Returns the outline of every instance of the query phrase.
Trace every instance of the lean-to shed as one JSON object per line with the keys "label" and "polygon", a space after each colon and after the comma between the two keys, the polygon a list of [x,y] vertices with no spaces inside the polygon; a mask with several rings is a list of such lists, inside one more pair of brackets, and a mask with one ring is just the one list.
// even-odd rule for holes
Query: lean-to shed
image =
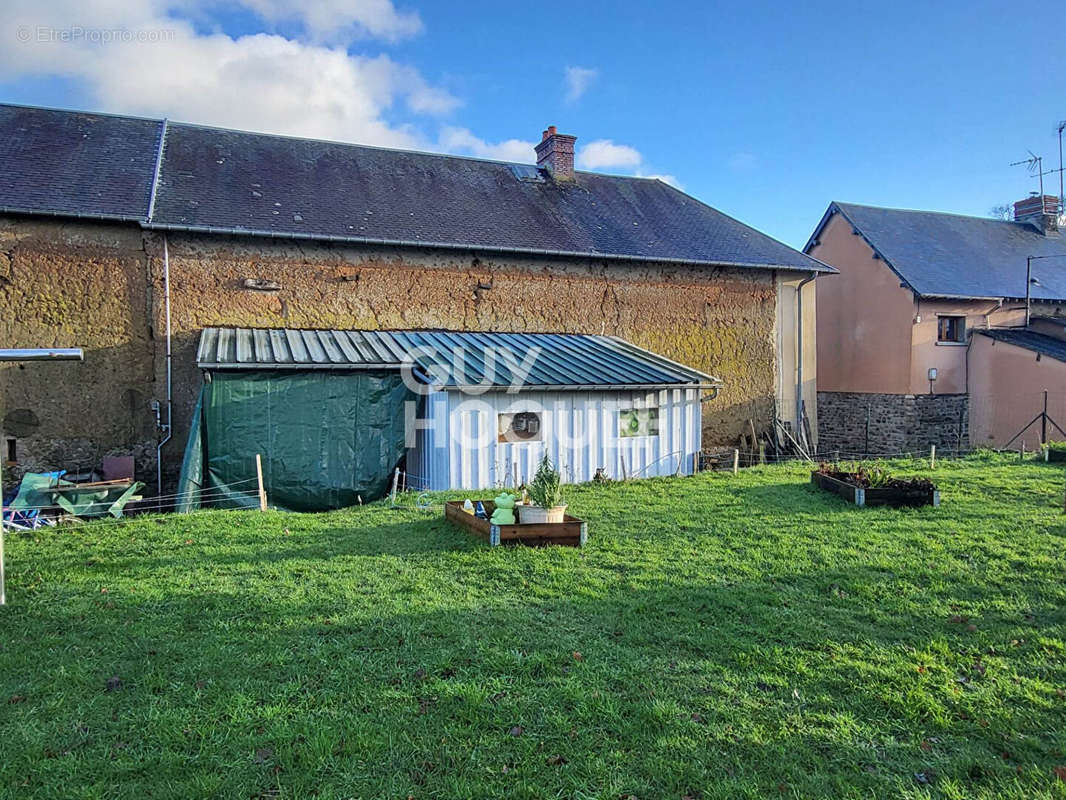
{"label": "lean-to shed", "polygon": [[266,489],[273,504],[302,509],[338,507],[384,495],[394,466],[405,468],[408,486],[433,490],[511,486],[529,481],[545,451],[568,483],[591,480],[600,469],[610,478],[692,473],[701,440],[701,402],[716,395],[719,379],[613,337],[581,334],[465,332],[431,330],[347,331],[208,328],[202,334],[197,359],[206,379],[187,449],[181,491],[215,493],[253,474],[255,453],[263,454]]}

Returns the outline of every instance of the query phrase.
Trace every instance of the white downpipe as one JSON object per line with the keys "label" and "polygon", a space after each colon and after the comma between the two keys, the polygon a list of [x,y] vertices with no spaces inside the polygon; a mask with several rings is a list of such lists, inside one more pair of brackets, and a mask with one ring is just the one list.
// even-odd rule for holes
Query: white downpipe
{"label": "white downpipe", "polygon": [[157,493],[161,496],[163,492],[162,479],[162,450],[172,437],[172,348],[170,294],[169,267],[169,256],[167,236],[164,232],[163,237],[164,259],[164,294],[165,316],[165,340],[166,354],[165,358],[166,380],[166,422],[160,427],[165,434],[157,446]]}
{"label": "white downpipe", "polygon": [[797,438],[804,442],[809,450],[811,443],[807,441],[803,424],[804,403],[803,398],[803,353],[804,349],[803,330],[803,304],[802,293],[805,285],[815,280],[816,274],[812,273],[809,277],[801,281],[797,287],[797,325],[796,386],[796,426]]}

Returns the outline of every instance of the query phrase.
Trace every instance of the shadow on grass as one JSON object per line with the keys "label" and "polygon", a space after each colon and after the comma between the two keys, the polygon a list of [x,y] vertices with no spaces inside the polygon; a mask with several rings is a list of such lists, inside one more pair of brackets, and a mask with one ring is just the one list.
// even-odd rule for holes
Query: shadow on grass
{"label": "shadow on grass", "polygon": [[[1019,780],[1008,760],[998,758],[1009,735],[1014,759],[1051,767],[1046,731],[1061,729],[1062,715],[970,665],[1000,663],[985,648],[1034,637],[1034,623],[1005,608],[985,616],[976,636],[948,619],[949,606],[997,600],[978,589],[867,566],[788,573],[762,579],[662,582],[650,587],[575,577],[545,598],[531,561],[499,552],[500,576],[466,576],[453,558],[431,577],[435,590],[393,584],[386,564],[328,587],[273,591],[269,579],[226,589],[192,590],[198,570],[160,586],[152,598],[117,594],[115,608],[87,595],[13,608],[0,657],[5,689],[26,699],[3,709],[7,753],[0,770],[6,784],[34,790],[49,785],[151,787],[161,771],[179,795],[209,784],[227,796],[250,796],[275,784],[288,795],[461,797],[644,796],[762,797],[781,794],[780,784],[801,796],[895,794],[922,770],[989,796]],[[248,564],[382,554],[381,544],[338,531],[330,547],[280,544],[276,553],[246,552],[222,563]],[[1022,576],[1015,582],[1011,607],[1047,607],[1043,579]],[[458,539],[427,521],[415,531],[434,546],[401,547],[386,554],[434,553]],[[15,669],[20,652],[59,646],[30,676]],[[917,745],[931,736],[946,743],[933,754]],[[1062,629],[1063,613],[1036,622]],[[121,676],[121,690],[104,691],[111,676]],[[1065,678],[1061,663],[1040,679]],[[153,569],[173,566],[171,559],[147,560]],[[1036,669],[1021,664],[1017,672],[1031,680]],[[971,686],[957,688],[960,669]]]}

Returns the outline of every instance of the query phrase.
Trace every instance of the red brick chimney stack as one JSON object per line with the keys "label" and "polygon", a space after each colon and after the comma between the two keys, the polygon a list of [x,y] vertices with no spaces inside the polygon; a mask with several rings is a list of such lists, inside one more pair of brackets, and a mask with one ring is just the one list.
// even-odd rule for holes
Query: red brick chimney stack
{"label": "red brick chimney stack", "polygon": [[535,147],[538,167],[547,168],[556,180],[569,180],[574,178],[574,157],[576,137],[557,133],[556,128],[553,124],[542,132],[542,141]]}
{"label": "red brick chimney stack", "polygon": [[1059,197],[1052,195],[1034,195],[1014,203],[1014,220],[1032,225],[1045,233],[1058,231]]}

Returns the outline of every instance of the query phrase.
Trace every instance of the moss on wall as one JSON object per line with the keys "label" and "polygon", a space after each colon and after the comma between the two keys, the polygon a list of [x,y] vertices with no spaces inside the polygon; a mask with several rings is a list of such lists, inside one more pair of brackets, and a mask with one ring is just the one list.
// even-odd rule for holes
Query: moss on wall
{"label": "moss on wall", "polygon": [[83,347],[85,362],[0,364],[0,421],[29,409],[39,424],[19,430],[16,440],[17,463],[7,470],[6,479],[15,478],[24,469],[92,467],[107,453],[137,453],[142,469],[150,466],[155,427],[147,407],[153,392],[153,349],[148,326],[146,259],[141,234],[136,228],[4,219],[0,227],[0,342],[6,347]]}
{"label": "moss on wall", "polygon": [[[772,272],[540,259],[488,258],[468,253],[374,248],[171,234],[169,240],[174,357],[175,443],[168,448],[169,470],[175,469],[201,377],[194,364],[199,331],[210,325],[318,328],[431,328],[602,333],[615,335],[724,379],[725,387],[717,399],[704,404],[704,445],[733,444],[750,419],[768,420],[774,394],[776,289]],[[165,365],[163,331],[162,237],[132,227],[15,220],[0,219],[0,299],[19,312],[0,321],[0,336],[13,346],[68,345],[86,348],[85,365],[51,365],[20,372],[5,382],[0,399],[8,408],[30,407],[43,421],[34,457],[34,466],[65,463],[60,442],[89,441],[99,452],[137,449],[147,469],[156,428],[147,401],[164,397]],[[246,288],[249,278],[277,287],[269,290]]]}

